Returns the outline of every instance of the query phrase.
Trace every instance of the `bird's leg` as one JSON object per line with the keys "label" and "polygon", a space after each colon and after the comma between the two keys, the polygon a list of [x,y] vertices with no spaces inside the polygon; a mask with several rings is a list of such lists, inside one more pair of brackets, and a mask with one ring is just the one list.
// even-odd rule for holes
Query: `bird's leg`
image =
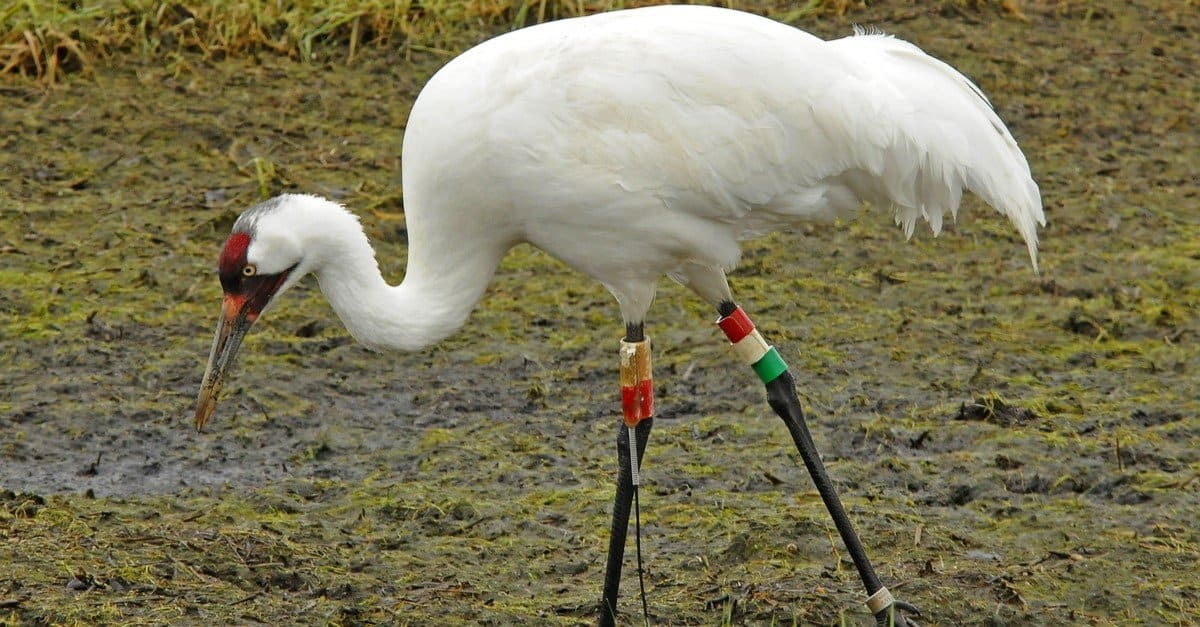
{"label": "bird's leg", "polygon": [[767,388],[769,405],[784,421],[801,456],[850,554],[869,595],[866,603],[879,624],[901,626],[914,624],[895,610],[902,609],[919,613],[916,608],[906,603],[896,601],[880,581],[846,512],[819,455],[807,426],[802,408],[796,393],[794,379],[776,349],[767,344],[743,310],[730,300],[718,306],[720,317],[718,324],[733,346],[735,352],[740,359],[751,366]]}
{"label": "bird's leg", "polygon": [[[650,346],[644,335],[643,327],[641,323],[628,325],[625,340],[621,342],[620,373],[623,421],[619,428],[617,443],[619,474],[614,504],[604,588],[601,605],[600,626],[615,626],[618,594],[630,513],[640,482],[639,470],[653,421],[653,390],[650,369]],[[640,540],[639,536],[639,578],[640,574]],[[645,612],[645,599],[643,590],[643,603]]]}

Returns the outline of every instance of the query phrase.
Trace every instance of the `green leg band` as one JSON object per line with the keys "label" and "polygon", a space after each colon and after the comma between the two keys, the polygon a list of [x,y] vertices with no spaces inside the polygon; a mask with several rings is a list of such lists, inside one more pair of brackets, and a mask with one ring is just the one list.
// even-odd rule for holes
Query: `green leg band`
{"label": "green leg band", "polygon": [[774,347],[771,347],[763,357],[751,366],[764,384],[768,384],[777,378],[784,372],[788,370],[788,366],[780,356]]}

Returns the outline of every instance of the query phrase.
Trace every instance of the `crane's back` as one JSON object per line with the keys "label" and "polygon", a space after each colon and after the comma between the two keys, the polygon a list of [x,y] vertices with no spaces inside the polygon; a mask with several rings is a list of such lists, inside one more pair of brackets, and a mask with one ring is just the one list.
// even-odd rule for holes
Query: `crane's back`
{"label": "crane's back", "polygon": [[[850,214],[865,200],[894,208],[909,233],[918,215],[940,229],[942,213],[956,211],[963,188],[973,188],[1014,221],[1033,248],[1042,207],[1022,154],[971,82],[910,45],[890,46],[886,37],[868,36],[827,43],[796,29],[756,16],[717,8],[668,6],[617,12],[535,26],[487,41],[451,62],[430,81],[414,105],[404,141],[403,182],[410,230],[487,229],[488,236],[510,243],[529,240],[606,283],[614,273],[628,272],[627,254],[644,258],[646,271],[657,276],[689,260],[726,268],[737,260],[739,239],[799,222]],[[950,120],[930,100],[948,98],[961,110]],[[897,84],[908,79],[920,80],[918,90]]]}

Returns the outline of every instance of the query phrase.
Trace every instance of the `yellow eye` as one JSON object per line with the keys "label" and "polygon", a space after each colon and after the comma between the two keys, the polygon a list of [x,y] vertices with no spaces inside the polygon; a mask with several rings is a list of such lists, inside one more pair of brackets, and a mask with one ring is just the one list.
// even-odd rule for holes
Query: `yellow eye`
{"label": "yellow eye", "polygon": [[242,272],[243,275],[248,277],[255,276],[257,273],[256,265],[252,264],[248,264],[243,267]]}

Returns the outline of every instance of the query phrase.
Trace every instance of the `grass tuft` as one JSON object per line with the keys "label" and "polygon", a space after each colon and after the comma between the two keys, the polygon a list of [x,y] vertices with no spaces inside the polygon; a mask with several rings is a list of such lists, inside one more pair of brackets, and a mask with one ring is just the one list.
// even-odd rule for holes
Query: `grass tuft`
{"label": "grass tuft", "polygon": [[[51,84],[71,74],[85,74],[95,65],[118,55],[138,54],[155,60],[169,60],[182,54],[196,54],[215,62],[234,55],[276,54],[304,61],[343,60],[350,64],[366,48],[397,49],[407,57],[415,52],[451,56],[485,36],[542,22],[612,10],[665,3],[659,0],[384,0],[317,2],[310,0],[287,2],[216,0],[188,5],[158,0],[102,0],[82,7],[80,3],[23,1],[0,11],[0,74],[17,74]],[[866,7],[862,0],[752,0],[737,3],[730,0],[718,4],[765,14],[788,23],[816,15],[841,15]],[[995,4],[1004,14],[1025,19],[1015,0],[975,0],[951,3],[962,9]]]}

